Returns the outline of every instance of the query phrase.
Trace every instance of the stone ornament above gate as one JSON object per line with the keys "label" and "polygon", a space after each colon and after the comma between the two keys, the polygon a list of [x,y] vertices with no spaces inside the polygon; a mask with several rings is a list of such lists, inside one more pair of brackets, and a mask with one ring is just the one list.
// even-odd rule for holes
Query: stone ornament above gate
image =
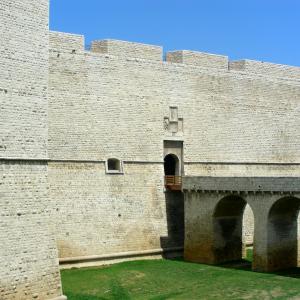
{"label": "stone ornament above gate", "polygon": [[165,132],[172,136],[183,136],[183,118],[178,116],[178,107],[174,106],[170,106],[169,111],[169,116],[164,118],[164,128]]}

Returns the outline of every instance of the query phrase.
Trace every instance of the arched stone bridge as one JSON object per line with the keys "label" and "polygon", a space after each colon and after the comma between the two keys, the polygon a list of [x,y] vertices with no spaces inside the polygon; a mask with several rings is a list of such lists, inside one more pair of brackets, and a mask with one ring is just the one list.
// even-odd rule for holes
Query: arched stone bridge
{"label": "arched stone bridge", "polygon": [[272,177],[183,177],[183,188],[185,199],[185,243],[184,256],[187,261],[211,264],[216,264],[241,259],[243,251],[242,238],[242,227],[243,213],[247,203],[253,211],[255,225],[254,234],[254,251],[252,269],[259,271],[272,271],[299,266],[300,260],[298,225],[298,219],[300,204],[300,177],[294,177],[286,178]]}

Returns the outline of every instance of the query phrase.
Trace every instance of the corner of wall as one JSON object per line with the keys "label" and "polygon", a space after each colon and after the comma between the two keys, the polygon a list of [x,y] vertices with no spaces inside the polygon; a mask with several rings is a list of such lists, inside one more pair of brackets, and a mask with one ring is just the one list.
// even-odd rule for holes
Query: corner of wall
{"label": "corner of wall", "polygon": [[81,35],[66,33],[51,31],[49,33],[49,46],[51,50],[63,51],[72,52],[80,52],[84,51],[85,47],[84,45],[85,43],[85,39],[83,35]]}

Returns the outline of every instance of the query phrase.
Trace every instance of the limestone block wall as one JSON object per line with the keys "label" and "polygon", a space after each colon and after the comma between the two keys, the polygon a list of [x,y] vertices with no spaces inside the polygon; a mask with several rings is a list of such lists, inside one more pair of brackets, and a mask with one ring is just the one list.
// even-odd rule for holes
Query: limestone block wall
{"label": "limestone block wall", "polygon": [[49,154],[52,159],[93,160],[105,160],[110,157],[116,157],[123,160],[134,161],[162,162],[163,150],[163,141],[158,137],[163,135],[163,115],[155,113],[159,107],[154,105],[159,101],[158,96],[153,99],[152,89],[159,89],[160,80],[153,71],[153,64],[147,60],[144,71],[138,62],[123,60],[114,57],[96,53],[73,54],[60,51],[51,51],[50,79],[49,122]]}
{"label": "limestone block wall", "polygon": [[2,0],[0,6],[0,176],[0,298],[4,300],[53,299],[61,296],[62,291],[58,266],[58,256],[54,237],[49,229],[50,217],[52,209],[48,196],[47,142],[48,138],[48,62],[49,58],[48,33],[48,0],[24,0],[20,1]]}
{"label": "limestone block wall", "polygon": [[[5,0],[0,5],[0,184],[0,238],[3,246],[0,251],[0,299],[52,299],[61,295],[61,290],[55,237],[59,248],[60,257],[73,257],[180,246],[182,241],[175,219],[182,213],[181,198],[164,194],[163,171],[164,140],[179,140],[184,144],[185,175],[244,176],[299,176],[300,140],[300,87],[299,68],[251,61],[229,62],[227,57],[187,51],[175,51],[166,55],[167,61],[162,61],[162,47],[113,40],[95,41],[90,51],[84,51],[84,36],[51,32],[49,53],[48,0],[27,0],[16,2]],[[124,173],[112,175],[105,172],[105,163],[109,157],[123,160]],[[247,228],[251,228],[251,214],[246,213]],[[169,210],[171,200],[179,203],[177,212],[174,206]],[[172,120],[174,110],[178,119]],[[171,127],[167,120],[177,123]],[[251,238],[251,230],[244,235]]]}
{"label": "limestone block wall", "polygon": [[[66,35],[65,46],[50,48],[49,101],[49,155],[54,164],[50,166],[51,194],[60,189],[58,208],[68,212],[68,220],[63,218],[59,224],[60,252],[67,256],[130,249],[141,249],[139,237],[133,242],[127,239],[123,246],[119,246],[126,234],[122,233],[117,239],[104,247],[105,236],[95,243],[82,233],[73,232],[73,241],[79,240],[81,244],[71,249],[72,239],[66,235],[73,222],[77,222],[78,212],[82,217],[81,227],[90,228],[90,218],[82,204],[86,205],[86,199],[99,199],[108,206],[103,210],[99,203],[96,210],[101,218],[112,220],[107,215],[115,201],[109,190],[119,187],[118,199],[134,199],[135,204],[141,201],[144,207],[156,200],[158,209],[164,211],[163,182],[163,140],[181,140],[184,146],[185,175],[244,176],[297,176],[299,172],[299,140],[300,126],[298,117],[299,113],[300,84],[296,76],[279,73],[269,73],[265,70],[238,70],[228,66],[228,58],[186,51],[167,54],[167,61],[160,60],[161,48],[119,41],[95,41],[90,51],[69,51],[70,36]],[[116,179],[105,174],[104,163],[109,158],[117,158],[124,161],[125,173]],[[158,245],[158,235],[167,231],[167,218],[162,213],[159,228],[148,240],[148,247]],[[89,164],[93,165],[91,172],[82,171],[78,166],[77,174],[73,176],[60,165],[66,162],[76,165]],[[175,109],[178,115],[177,130],[165,123],[170,117],[170,111]],[[121,181],[130,186],[132,181],[137,183],[139,193],[146,196],[137,199],[136,190],[123,187]],[[157,221],[153,215],[147,213],[143,223],[139,223],[142,228]],[[129,175],[133,166],[140,168],[142,163],[148,166],[136,176]],[[141,220],[140,215],[133,215],[131,219],[121,224],[125,225]],[[99,179],[96,184],[85,178],[90,174]],[[117,219],[113,232],[117,237],[120,231],[117,226],[121,222]],[[118,210],[126,209],[126,201],[120,200]],[[60,172],[68,174],[65,181],[58,181]],[[152,195],[149,188],[142,185],[141,181],[152,185]],[[63,33],[58,33],[60,43],[64,43]],[[84,194],[79,193],[82,182],[84,182]],[[85,243],[89,244],[90,250],[82,250]],[[73,197],[80,208],[75,208]],[[73,38],[81,43],[81,37]],[[51,33],[54,42],[56,33]]]}
{"label": "limestone block wall", "polygon": [[229,74],[217,77],[205,76],[201,74],[198,79],[196,88],[194,92],[200,100],[190,103],[190,106],[199,108],[191,111],[185,123],[186,131],[190,130],[191,134],[185,143],[185,157],[188,163],[200,161],[205,162],[252,163],[287,163],[299,162],[299,124],[297,115],[299,114],[299,85],[289,85],[284,82],[276,82],[266,78],[257,79]]}
{"label": "limestone block wall", "polygon": [[19,158],[43,158],[47,157],[47,115],[48,59],[48,1],[44,0],[32,1],[34,0],[27,0],[19,2],[4,0],[1,3],[1,11],[0,34],[1,38],[0,47],[0,64],[1,68],[0,77],[0,129],[0,157]]}
{"label": "limestone block wall", "polygon": [[290,66],[270,63],[250,60],[242,60],[238,61],[234,61],[230,62],[229,66],[230,70],[243,71],[241,72],[251,73],[259,75],[266,75],[271,77],[275,77],[288,79],[299,80],[300,78],[300,71],[299,67]]}
{"label": "limestone block wall", "polygon": [[128,58],[136,58],[149,60],[162,61],[163,53],[162,47],[158,46],[142,44],[116,40],[110,40],[93,41],[91,47],[91,51],[104,54],[111,55]]}
{"label": "limestone block wall", "polygon": [[50,52],[50,87],[51,91],[50,106],[50,143],[49,148],[52,158],[87,159],[104,160],[111,155],[130,160],[162,161],[162,141],[166,135],[163,126],[164,117],[169,116],[169,106],[177,106],[185,124],[183,134],[185,158],[186,163],[204,162],[253,163],[299,163],[299,124],[298,120],[300,88],[299,81],[287,81],[265,76],[261,77],[251,73],[235,72],[204,68],[187,65],[138,59],[133,60],[115,56],[107,56],[99,53],[87,52],[76,54],[56,50]]}
{"label": "limestone block wall", "polygon": [[[130,163],[124,163],[124,175],[112,174],[106,176],[104,163],[54,162],[49,164],[50,197],[55,203],[57,221],[55,229],[60,258],[65,258],[98,255],[105,255],[133,251],[175,247],[183,244],[181,240],[167,231],[173,226],[174,215],[167,215],[166,207],[168,203],[163,190],[163,169],[161,165]],[[176,210],[169,213],[177,214]]]}
{"label": "limestone block wall", "polygon": [[49,229],[49,216],[52,212],[51,203],[48,196],[47,169],[47,163],[17,162],[0,162],[0,239],[1,243],[0,252],[0,299],[7,300],[16,299],[14,300],[40,299],[42,300],[55,298],[61,295],[61,289],[60,276],[58,266],[58,256],[55,239],[52,233]]}
{"label": "limestone block wall", "polygon": [[52,49],[56,49],[65,51],[70,53],[84,51],[84,36],[80,35],[70,34],[50,31],[49,34],[49,47]]}
{"label": "limestone block wall", "polygon": [[182,50],[183,51],[178,51],[168,52],[166,57],[166,61],[175,63],[179,63],[192,65],[196,66],[212,68],[217,68],[222,69],[226,71],[228,70],[228,65],[229,61],[227,56],[216,55],[212,54],[205,53],[192,51]]}

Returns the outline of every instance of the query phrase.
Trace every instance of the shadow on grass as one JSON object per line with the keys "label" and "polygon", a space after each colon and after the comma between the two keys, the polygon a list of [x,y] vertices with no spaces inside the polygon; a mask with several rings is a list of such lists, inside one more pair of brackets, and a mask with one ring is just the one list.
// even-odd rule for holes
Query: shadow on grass
{"label": "shadow on grass", "polygon": [[[234,269],[246,271],[261,273],[265,273],[264,272],[252,271],[252,265],[251,261],[247,260],[243,260],[239,261],[235,261],[217,265],[219,267],[230,269]],[[272,272],[268,272],[268,274],[272,274],[280,276],[295,278],[299,278],[300,280],[300,268],[298,267],[294,267],[296,268],[291,268],[283,270]]]}
{"label": "shadow on grass", "polygon": [[[241,259],[243,260],[236,261],[232,261],[221,264],[214,265],[216,266],[214,267],[219,267],[227,269],[231,269],[244,271],[262,273],[266,274],[265,272],[252,271],[252,259]],[[280,276],[293,278],[300,279],[300,268],[298,267],[294,267],[296,268],[291,268],[274,272],[272,272],[266,273],[268,274],[272,274]],[[175,258],[171,260],[181,261],[185,261],[184,260],[183,258]],[[252,258],[252,252],[249,257]],[[209,265],[212,266],[213,268],[213,265]]]}
{"label": "shadow on grass", "polygon": [[280,276],[289,277],[300,279],[300,269],[298,266],[297,268],[293,268],[289,269],[276,272],[272,273]]}
{"label": "shadow on grass", "polygon": [[[237,262],[230,262],[226,264],[220,265],[221,267],[230,268],[248,271],[252,271],[253,252],[253,248],[248,248],[247,251],[247,258]],[[296,268],[291,268],[283,270],[272,272],[267,273],[285,277],[298,278],[300,278],[300,268],[298,267],[294,267]]]}

